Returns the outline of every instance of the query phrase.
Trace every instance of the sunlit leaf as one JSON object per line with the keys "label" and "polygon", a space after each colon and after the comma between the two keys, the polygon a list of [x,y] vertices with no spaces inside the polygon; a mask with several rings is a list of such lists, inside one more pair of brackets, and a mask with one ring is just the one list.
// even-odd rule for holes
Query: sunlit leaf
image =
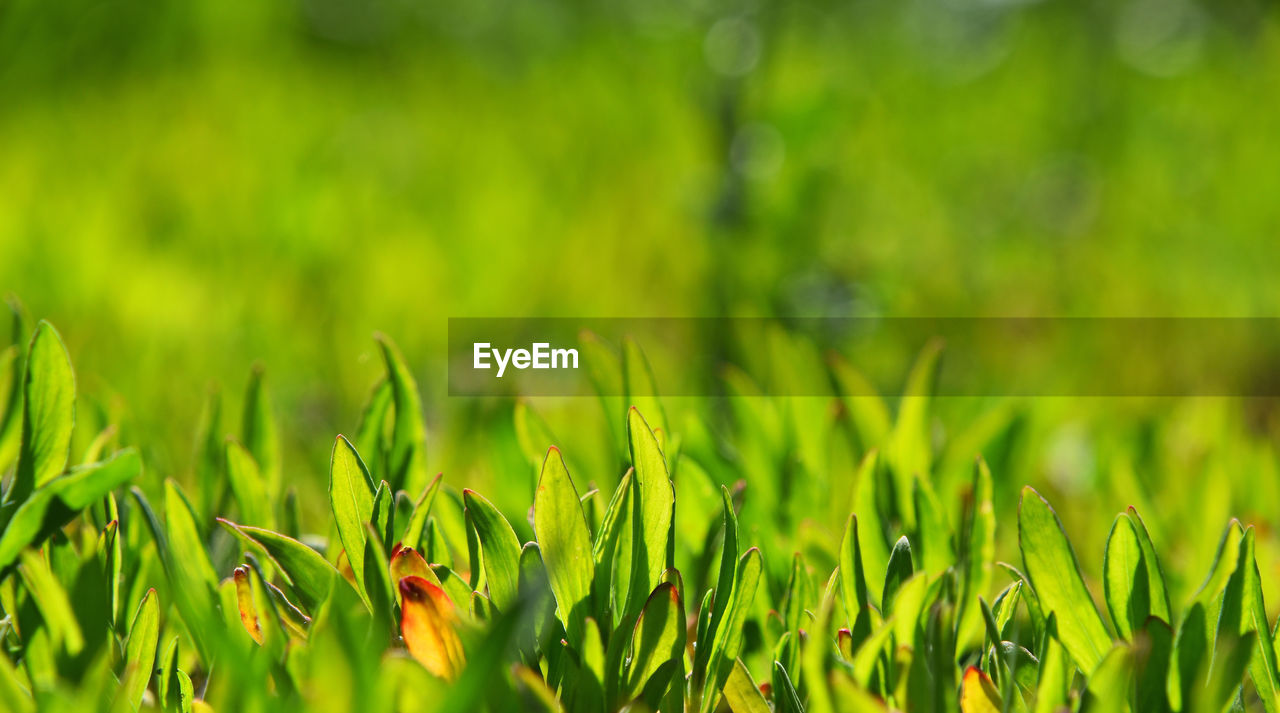
{"label": "sunlit leaf", "polygon": [[240,540],[242,544],[251,549],[257,549],[270,560],[285,577],[305,607],[313,611],[326,600],[334,583],[340,576],[336,568],[315,550],[300,542],[277,532],[233,523],[220,518],[218,522]]}
{"label": "sunlit leaf", "polygon": [[736,569],[736,576],[723,621],[714,634],[708,668],[708,678],[701,705],[704,713],[714,710],[719,694],[732,670],[734,663],[741,651],[743,638],[743,625],[754,599],[763,564],[760,551],[753,546],[743,554]]}
{"label": "sunlit leaf", "polygon": [[65,469],[69,458],[71,438],[75,420],[75,380],[69,356],[60,335],[50,323],[42,320],[38,323],[28,349],[23,385],[23,408],[22,433],[16,471],[5,501],[23,502],[38,488],[53,480]]}
{"label": "sunlit leaf", "polygon": [[375,487],[368,470],[353,446],[340,434],[335,441],[331,457],[329,488],[330,503],[337,531],[355,577],[357,590],[366,604],[371,606],[364,579],[365,564],[364,559],[366,536],[364,527],[372,518]]}
{"label": "sunlit leaf", "polygon": [[442,481],[442,475],[438,473],[422,491],[414,505],[400,538],[400,542],[405,546],[415,548],[419,547],[431,509]]}
{"label": "sunlit leaf", "polygon": [[272,510],[268,484],[253,455],[241,443],[229,439],[226,443],[225,461],[227,469],[227,479],[243,520],[249,524],[270,529],[274,528],[274,516]]}
{"label": "sunlit leaf", "polygon": [[495,605],[501,610],[508,610],[517,597],[519,576],[519,564],[521,544],[511,525],[491,503],[472,490],[464,490],[463,495],[467,517],[481,544],[483,555],[482,560],[489,591]]}
{"label": "sunlit leaf", "polygon": [[[270,396],[265,383],[265,370],[256,364],[251,373],[246,391],[242,421],[242,442],[260,472],[265,492],[273,497],[279,493],[281,460],[279,438],[272,409]],[[265,525],[270,525],[265,521],[261,522]]]}
{"label": "sunlit leaf", "polygon": [[637,409],[633,407],[628,411],[628,433],[634,472],[634,492],[638,503],[634,506],[640,518],[639,536],[632,544],[633,557],[632,566],[633,578],[627,606],[628,613],[638,611],[647,595],[660,583],[661,573],[669,566],[668,553],[670,526],[673,514],[674,490],[669,478],[664,455],[654,434]]}
{"label": "sunlit leaf", "polygon": [[24,548],[39,545],[73,519],[77,514],[115,489],[131,481],[142,472],[141,460],[134,449],[126,449],[115,454],[106,461],[74,468],[70,472],[57,477],[34,492],[13,511],[0,536],[0,573],[13,565]]}
{"label": "sunlit leaf", "polygon": [[1268,713],[1275,713],[1280,707],[1280,675],[1277,671],[1277,656],[1272,643],[1259,572],[1255,557],[1255,529],[1249,526],[1240,542],[1235,570],[1228,581],[1222,597],[1222,608],[1215,637],[1215,650],[1236,638],[1255,632],[1254,644],[1248,666],[1248,670],[1259,698]]}
{"label": "sunlit leaf", "polygon": [[1139,628],[1150,614],[1151,590],[1146,561],[1131,521],[1122,514],[1116,518],[1108,537],[1104,561],[1104,591],[1111,617],[1119,635],[1127,639],[1131,638],[1135,629]]}
{"label": "sunlit leaf", "polygon": [[627,698],[634,698],[662,665],[683,655],[686,633],[683,605],[674,584],[664,583],[656,588],[649,598],[636,622],[631,641],[631,652],[626,669],[622,690]]}
{"label": "sunlit leaf", "polygon": [[159,607],[155,590],[150,588],[140,603],[129,630],[129,635],[125,650],[125,671],[126,697],[135,709],[139,707],[150,680],[156,657],[159,633]]}
{"label": "sunlit leaf", "polygon": [[390,451],[388,455],[388,479],[394,491],[405,490],[412,493],[421,491],[427,484],[429,478],[425,463],[426,455],[426,437],[421,401],[416,382],[398,349],[386,335],[379,334],[375,336],[382,354],[388,380],[390,384],[395,412]]}
{"label": "sunlit leaf", "polygon": [[582,637],[582,623],[589,613],[593,571],[592,543],[575,486],[558,449],[552,448],[546,452],[534,500],[534,530],[540,552],[557,606],[557,614],[571,642],[577,643]]}
{"label": "sunlit leaf", "polygon": [[1076,557],[1056,514],[1047,502],[1033,488],[1025,487],[1022,493],[1019,509],[1019,542],[1026,570],[1036,595],[1046,614],[1056,614],[1060,639],[1067,650],[1083,670],[1093,670],[1111,648],[1111,638],[1084,583]]}
{"label": "sunlit leaf", "polygon": [[22,581],[39,611],[50,636],[50,643],[55,647],[62,646],[70,655],[78,654],[84,646],[84,636],[72,609],[67,593],[50,569],[47,561],[35,549],[22,552],[21,563],[18,568]]}

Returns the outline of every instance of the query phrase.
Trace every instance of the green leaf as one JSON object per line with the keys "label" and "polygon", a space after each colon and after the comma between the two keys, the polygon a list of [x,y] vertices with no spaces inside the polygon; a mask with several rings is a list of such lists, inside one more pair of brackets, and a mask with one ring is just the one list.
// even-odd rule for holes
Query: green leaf
{"label": "green leaf", "polygon": [[65,470],[69,458],[71,438],[75,420],[75,380],[69,356],[58,331],[49,323],[43,320],[38,323],[27,352],[27,361],[23,383],[23,425],[17,467],[10,490],[5,495],[5,502],[23,502],[38,488],[50,482]]}
{"label": "green leaf", "polygon": [[1269,635],[1269,628],[1259,573],[1255,558],[1255,533],[1253,527],[1248,527],[1241,541],[1235,569],[1228,582],[1223,594],[1223,602],[1215,639],[1215,650],[1233,639],[1252,633],[1256,634],[1248,667],[1249,673],[1259,697],[1268,713],[1276,713],[1280,708],[1280,675],[1277,671],[1276,654]]}
{"label": "green leaf", "polygon": [[329,490],[330,502],[338,534],[354,574],[358,593],[367,606],[372,606],[364,579],[365,566],[364,557],[366,538],[364,526],[372,519],[375,488],[368,470],[353,446],[345,437],[338,435],[331,456]]}
{"label": "green leaf", "polygon": [[127,699],[135,709],[139,707],[150,680],[156,657],[159,633],[159,609],[155,590],[150,588],[140,603],[131,625],[125,651],[125,674],[123,682]]}
{"label": "green leaf", "polygon": [[179,669],[175,671],[175,676],[177,688],[177,710],[181,713],[193,713],[194,707],[195,695],[194,686],[188,674]]}
{"label": "green leaf", "polygon": [[265,529],[241,525],[219,518],[218,522],[241,541],[248,549],[259,551],[269,559],[283,575],[304,607],[313,612],[327,599],[334,583],[342,577],[335,567],[315,550],[305,544],[280,533]]}
{"label": "green leaf", "polygon": [[804,713],[804,708],[788,674],[782,662],[774,661],[773,666],[774,693],[777,704],[776,710],[780,713]]}
{"label": "green leaf", "polygon": [[963,579],[957,619],[960,623],[960,644],[964,644],[968,635],[976,634],[979,627],[980,613],[975,602],[992,587],[992,564],[995,560],[995,516],[993,504],[993,490],[991,473],[985,461],[980,457],[975,460],[961,531],[962,543],[959,549]]}
{"label": "green leaf", "polygon": [[545,455],[534,501],[534,531],[557,605],[557,613],[572,645],[578,646],[582,636],[582,625],[589,612],[593,578],[593,556],[591,539],[575,486],[558,449],[553,447]]}
{"label": "green leaf", "polygon": [[1151,617],[1144,622],[1142,629],[1137,632],[1134,643],[1135,685],[1135,710],[1168,710],[1167,689],[1173,645],[1173,632],[1169,625],[1159,618]]}
{"label": "green leaf", "polygon": [[714,596],[709,614],[705,620],[706,630],[699,629],[692,673],[693,691],[701,690],[709,676],[715,673],[712,662],[712,646],[708,646],[706,642],[713,642],[724,625],[725,618],[733,599],[733,592],[739,561],[738,538],[738,525],[731,495],[726,487],[721,486],[723,530],[721,548],[721,557],[716,587],[706,596]]}
{"label": "green leaf", "polygon": [[936,497],[928,483],[920,477],[913,477],[912,482],[913,501],[917,519],[917,528],[920,550],[918,558],[921,570],[934,574],[941,573],[953,564],[955,557],[950,546],[952,536]]}
{"label": "green leaf", "polygon": [[48,629],[52,645],[56,648],[60,645],[73,656],[79,653],[84,646],[83,634],[75,616],[66,592],[51,571],[48,562],[35,550],[25,550],[21,556],[21,563],[18,568],[22,581]]}
{"label": "green leaf", "polygon": [[1232,704],[1240,694],[1242,686],[1241,682],[1254,657],[1254,652],[1259,644],[1259,635],[1255,632],[1250,632],[1238,638],[1226,635],[1215,646],[1214,658],[1207,683],[1204,687],[1196,687],[1187,710],[1194,711],[1209,711],[1220,713],[1228,709],[1237,710]]}
{"label": "green leaf", "polygon": [[246,523],[268,528],[274,528],[274,521],[269,494],[269,487],[253,455],[244,446],[232,439],[228,439],[226,443],[225,461],[227,468],[227,478],[239,509],[242,518]]}
{"label": "green leaf", "polygon": [[660,583],[662,572],[669,566],[668,549],[674,501],[674,489],[669,478],[663,453],[654,434],[637,409],[633,407],[628,411],[628,434],[634,471],[635,502],[633,506],[640,519],[632,525],[637,528],[639,536],[633,539],[632,581],[626,611],[630,613],[642,608],[644,599]]}
{"label": "green leaf", "polygon": [[474,529],[482,547],[482,560],[491,599],[500,611],[507,611],[517,598],[518,590],[521,544],[510,524],[490,502],[470,489],[463,491],[466,516]]}
{"label": "green leaf", "polygon": [[682,657],[686,636],[683,605],[674,584],[664,583],[655,589],[648,599],[635,625],[631,640],[631,650],[624,676],[623,691],[627,699],[634,698],[659,668],[666,663]]}
{"label": "green leaf", "polygon": [[384,469],[383,457],[389,446],[386,434],[388,418],[391,414],[393,406],[392,386],[384,376],[375,384],[362,411],[354,440],[356,448],[361,452],[366,454],[373,465],[372,470],[382,476]]}
{"label": "green leaf", "polygon": [[184,584],[194,581],[202,582],[212,590],[217,590],[218,578],[207,553],[203,538],[197,525],[194,513],[185,496],[175,481],[168,478],[165,482],[165,517],[168,547],[170,548],[171,566],[182,573],[178,583]]}
{"label": "green leaf", "polygon": [[[1056,713],[1068,705],[1075,668],[1064,648],[1055,636],[1046,636],[1040,659],[1039,676],[1036,691],[1034,713]],[[1051,614],[1053,625],[1056,630],[1056,618]]]}
{"label": "green leaf", "polygon": [[711,650],[707,687],[704,691],[701,706],[702,713],[714,710],[720,692],[732,671],[734,664],[742,648],[743,627],[755,596],[763,564],[759,549],[752,547],[739,559],[733,590],[730,595],[730,602],[720,626],[715,632]]}
{"label": "green leaf", "polygon": [[881,482],[885,476],[882,460],[877,450],[873,449],[864,456],[858,467],[856,488],[852,509],[859,517],[859,546],[865,571],[874,575],[867,579],[869,601],[880,602],[883,595],[882,582],[877,575],[887,567],[890,549],[885,539],[883,522],[877,501],[880,496]]}
{"label": "green leaf", "polygon": [[1115,520],[1107,540],[1104,558],[1104,592],[1112,620],[1119,635],[1126,639],[1131,639],[1135,630],[1139,629],[1150,614],[1150,583],[1147,564],[1132,523],[1126,516],[1120,515]]}
{"label": "green leaf", "polygon": [[391,387],[395,412],[390,451],[388,455],[388,479],[394,491],[420,492],[426,485],[429,478],[425,463],[426,453],[425,426],[422,415],[422,406],[416,382],[398,349],[386,335],[379,334],[375,336],[381,350],[389,383]]}
{"label": "green leaf", "polygon": [[858,533],[858,517],[850,514],[841,543],[840,556],[840,577],[843,602],[854,648],[860,645],[871,634],[871,601],[866,579]]}
{"label": "green leaf", "polygon": [[423,490],[415,504],[409,517],[407,525],[400,539],[402,546],[418,548],[431,510],[442,481],[442,474],[437,474]]}
{"label": "green leaf", "polygon": [[35,713],[35,704],[30,693],[21,682],[19,672],[14,667],[7,656],[0,656],[0,708],[13,713]]}
{"label": "green leaf", "polygon": [[900,587],[913,576],[914,571],[910,541],[904,535],[895,544],[889,558],[883,589],[883,596],[881,609],[886,616],[892,612],[894,600]]}
{"label": "green leaf", "polygon": [[[210,637],[217,625],[218,590],[210,591],[206,582],[192,574],[190,565],[179,559],[179,553],[175,552],[167,530],[161,523],[141,489],[135,486],[130,489],[155,542],[155,551],[172,586],[184,594],[175,598],[174,602],[202,660],[208,663],[211,659],[211,644]],[[183,503],[183,508],[171,507],[168,513],[171,522],[184,514],[190,521],[190,511],[185,504],[185,500],[177,490],[177,496]],[[192,557],[207,558],[202,546],[199,554]],[[179,531],[186,529],[185,524],[175,529]],[[189,529],[194,532],[196,528],[192,522]],[[166,491],[166,501],[171,496]]]}
{"label": "green leaf", "polygon": [[522,399],[515,404],[513,416],[516,438],[522,452],[533,467],[539,468],[545,459],[546,449],[555,445],[557,441],[544,421],[530,405]]}
{"label": "green leaf", "polygon": [[1146,568],[1150,594],[1150,615],[1157,617],[1167,624],[1172,623],[1172,609],[1163,571],[1146,525],[1134,507],[1130,506],[1124,516],[1130,520],[1142,552]]}
{"label": "green leaf", "polygon": [[1204,617],[1204,631],[1210,634],[1214,633],[1218,621],[1222,603],[1221,595],[1236,567],[1241,542],[1245,532],[1238,520],[1232,520],[1228,525],[1219,542],[1211,568],[1193,598],[1192,602],[1201,604]]}
{"label": "green leaf", "polygon": [[611,624],[617,625],[625,615],[624,611],[631,589],[635,510],[632,504],[634,500],[634,469],[628,469],[619,483],[609,503],[593,546],[594,573],[593,578],[593,591],[598,620],[607,627]]}
{"label": "green leaf", "polygon": [[1203,684],[1208,658],[1205,653],[1211,650],[1203,604],[1195,601],[1186,612],[1174,638],[1173,647],[1173,662],[1167,687],[1167,696],[1173,710],[1186,710],[1186,703],[1194,699],[1198,688],[1197,684]]}
{"label": "green leaf", "polygon": [[724,686],[723,695],[731,710],[735,713],[772,713],[771,709],[744,664],[739,660],[735,660],[734,666]]}
{"label": "green leaf", "polygon": [[1059,636],[1064,646],[1082,669],[1093,670],[1111,648],[1111,638],[1081,576],[1076,556],[1052,507],[1030,486],[1023,489],[1018,512],[1019,542],[1025,567],[1033,589],[1046,616],[1050,613],[1057,614]]}
{"label": "green leaf", "polygon": [[[514,611],[504,613],[489,627],[486,635],[473,651],[468,651],[467,664],[458,680],[451,685],[448,692],[437,709],[438,713],[471,713],[484,708],[483,701],[487,699],[492,700],[496,687],[505,685],[506,654],[516,637],[521,615],[518,607]],[[495,703],[494,710],[511,710],[510,704],[505,707]]]}
{"label": "green leaf", "polygon": [[899,515],[907,531],[913,531],[917,526],[912,495],[912,481],[915,476],[928,477],[932,462],[932,448],[929,418],[930,403],[942,348],[942,341],[935,339],[929,342],[920,353],[907,378],[887,452],[898,500]]}
{"label": "green leaf", "polygon": [[118,452],[106,461],[74,468],[69,472],[56,478],[37,490],[13,511],[0,536],[0,572],[6,571],[17,561],[19,554],[24,548],[38,546],[72,520],[81,511],[103,498],[111,491],[137,477],[142,471],[141,459],[135,449],[130,448]]}
{"label": "green leaf", "polygon": [[802,553],[794,553],[793,563],[784,593],[782,611],[783,623],[793,645],[787,647],[787,655],[774,657],[781,662],[787,670],[795,671],[797,675],[797,684],[800,671],[800,650],[799,643],[802,630],[807,628],[806,610],[811,598],[811,585],[806,571]]}
{"label": "green leaf", "polygon": [[20,445],[22,414],[22,377],[23,373],[22,354],[19,345],[13,344],[0,351],[0,471],[8,471],[17,455]]}
{"label": "green leaf", "polygon": [[445,565],[433,563],[429,566],[440,582],[440,586],[446,593],[454,604],[461,609],[468,608],[473,591],[461,576]]}
{"label": "green leaf", "polygon": [[374,494],[372,512],[369,522],[378,536],[372,540],[366,541],[366,546],[376,546],[384,558],[388,558],[394,546],[394,503],[395,495],[388,482],[384,480],[379,482]]}
{"label": "green leaf", "polygon": [[225,457],[224,429],[222,419],[222,403],[221,394],[215,389],[210,389],[201,412],[197,428],[195,442],[195,474],[200,516],[207,518],[213,517],[220,504],[224,487]]}
{"label": "green leaf", "polygon": [[656,383],[647,359],[639,345],[631,337],[624,337],[622,344],[622,370],[624,393],[631,408],[647,413],[652,421],[651,429],[665,430],[667,424],[664,410],[658,398]]}
{"label": "green leaf", "polygon": [[1086,684],[1084,710],[1100,713],[1125,713],[1128,709],[1130,681],[1133,669],[1132,651],[1123,643],[1117,643],[1106,652],[1089,674]]}
{"label": "green leaf", "polygon": [[617,453],[621,454],[626,450],[625,436],[618,424],[626,408],[623,379],[621,361],[616,351],[589,330],[583,330],[579,335],[579,340],[582,350],[582,363],[593,386],[598,395],[613,442],[617,448]]}
{"label": "green leaf", "polygon": [[832,372],[840,394],[847,408],[860,442],[866,447],[885,443],[892,429],[892,422],[888,407],[877,392],[874,385],[860,372],[853,368],[844,357],[837,355],[831,361]]}
{"label": "green leaf", "polygon": [[179,642],[181,637],[175,635],[165,648],[156,671],[157,682],[156,689],[158,702],[167,710],[174,709],[177,696],[177,691],[175,687],[179,652]]}
{"label": "green leaf", "polygon": [[110,511],[113,518],[103,530],[99,537],[97,552],[100,565],[107,583],[106,591],[111,624],[117,623],[120,606],[120,588],[123,570],[123,549],[119,529],[118,510],[113,496],[109,496],[110,500]]}
{"label": "green leaf", "polygon": [[[391,581],[390,562],[379,541],[382,531],[373,523],[365,523],[366,532],[364,581],[368,589],[368,594],[374,619],[374,631],[380,636],[385,634],[393,622],[393,615],[397,599],[395,590],[399,584]],[[469,601],[458,605],[464,610],[468,608]]]}
{"label": "green leaf", "polygon": [[246,392],[242,422],[242,437],[244,446],[252,457],[263,479],[265,491],[273,497],[279,492],[281,462],[279,440],[271,406],[271,400],[265,384],[263,367],[256,364],[251,373]]}

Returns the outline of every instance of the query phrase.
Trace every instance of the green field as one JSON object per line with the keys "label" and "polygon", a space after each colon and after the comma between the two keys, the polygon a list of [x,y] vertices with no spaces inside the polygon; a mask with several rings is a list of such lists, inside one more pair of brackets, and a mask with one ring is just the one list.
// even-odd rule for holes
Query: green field
{"label": "green field", "polygon": [[[448,317],[738,317],[1275,316],[1280,146],[1280,17],[1265,2],[937,0],[461,3],[323,0],[258,3],[0,2],[0,289],[15,295],[0,330],[0,613],[0,710],[523,710],[800,711],[1280,711],[1275,615],[1280,609],[1280,419],[1274,397],[934,396],[935,353],[912,344],[881,397],[860,395],[861,356],[779,329],[760,345],[821,396],[750,397],[768,385],[726,369],[695,396],[670,396],[682,374],[617,341],[589,358],[612,381],[601,398],[458,398],[447,392]],[[1274,393],[1273,367],[1243,376]]]}

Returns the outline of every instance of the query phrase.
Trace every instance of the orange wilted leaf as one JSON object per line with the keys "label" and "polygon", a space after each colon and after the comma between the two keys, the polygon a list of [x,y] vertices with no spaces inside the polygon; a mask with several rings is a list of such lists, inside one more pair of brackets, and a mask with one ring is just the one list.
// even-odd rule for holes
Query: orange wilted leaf
{"label": "orange wilted leaf", "polygon": [[[398,545],[391,558],[389,566],[392,582],[398,582],[406,577],[413,576],[419,577],[437,586],[441,584],[438,578],[421,554],[411,547],[403,547]],[[402,596],[398,587],[396,591],[397,601],[399,602]]]}
{"label": "orange wilted leaf", "polygon": [[399,589],[402,600],[402,615],[401,628],[405,643],[411,655],[432,673],[451,681],[456,679],[465,662],[465,658],[460,639],[455,628],[457,616],[453,603],[439,586],[422,577],[410,575],[399,580]]}
{"label": "orange wilted leaf", "polygon": [[977,668],[971,666],[965,672],[962,685],[960,699],[960,706],[962,713],[1000,713],[1002,707],[999,694],[990,678]]}
{"label": "orange wilted leaf", "polygon": [[252,588],[250,580],[248,567],[242,565],[234,570],[233,574],[237,597],[237,601],[242,624],[249,635],[260,646],[264,640],[263,634],[254,604]]}

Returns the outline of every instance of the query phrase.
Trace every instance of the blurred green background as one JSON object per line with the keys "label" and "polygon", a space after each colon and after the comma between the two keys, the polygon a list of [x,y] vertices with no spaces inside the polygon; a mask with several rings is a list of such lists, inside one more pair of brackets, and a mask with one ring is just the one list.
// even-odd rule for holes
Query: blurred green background
{"label": "blurred green background", "polygon": [[[415,369],[428,410],[430,461],[454,483],[483,482],[512,458],[485,450],[494,439],[509,439],[510,404],[445,396],[444,346],[448,316],[1275,315],[1280,217],[1280,29],[1274,4],[1248,0],[1198,4],[1189,0],[858,0],[843,2],[619,0],[614,2],[341,0],[245,3],[6,0],[0,8],[0,284],[61,329],[76,365],[82,399],[117,409],[124,441],[142,445],[152,478],[190,476],[192,435],[210,384],[220,385],[233,418],[252,363],[264,365],[281,425],[286,475],[320,511],[332,434],[354,430],[361,403],[380,370],[371,334],[392,334]],[[1205,456],[1223,432],[1257,445],[1233,449],[1241,468],[1273,467],[1274,417],[1255,406],[1045,400],[1036,404],[1022,471],[1003,475],[1009,505],[1020,482],[1054,482],[1068,494],[1113,481],[1115,469],[1227,472],[1234,462]],[[594,469],[608,467],[597,404],[583,400],[539,404],[557,432]],[[942,423],[957,431],[982,404],[943,402]],[[1102,511],[1123,508],[1121,487]],[[591,422],[591,438],[564,432]]]}

